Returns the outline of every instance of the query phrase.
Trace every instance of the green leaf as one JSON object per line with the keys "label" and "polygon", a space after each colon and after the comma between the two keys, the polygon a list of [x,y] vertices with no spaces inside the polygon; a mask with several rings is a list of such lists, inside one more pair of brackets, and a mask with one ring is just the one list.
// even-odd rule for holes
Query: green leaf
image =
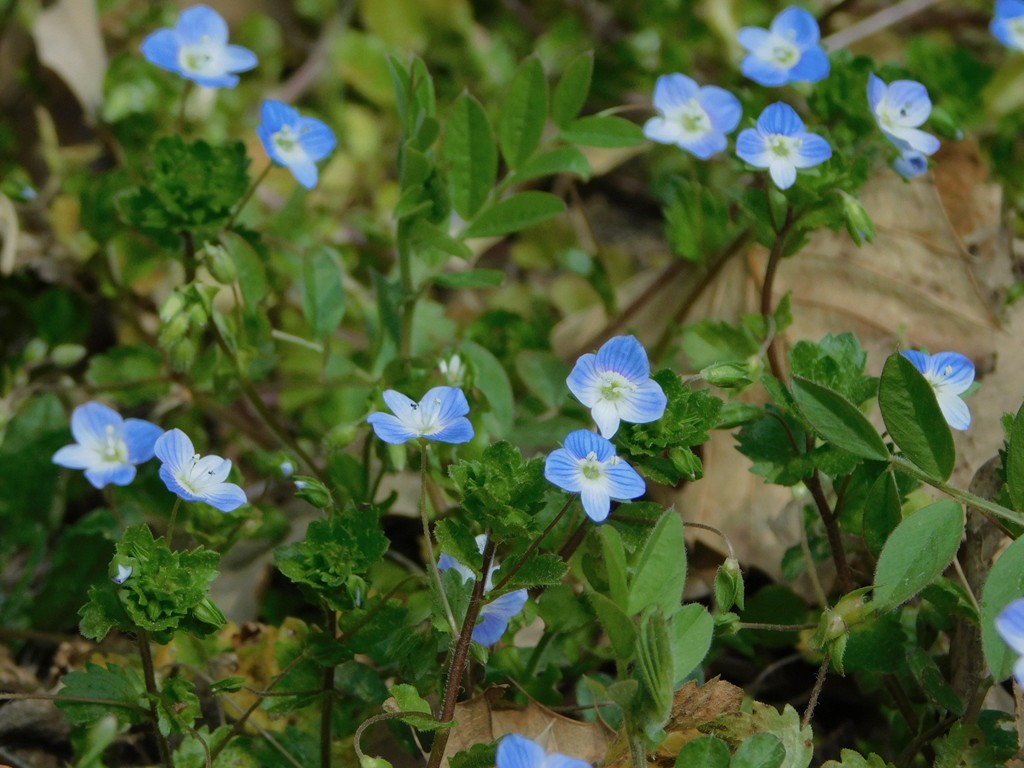
{"label": "green leaf", "polygon": [[652,606],[660,609],[666,617],[672,617],[679,609],[686,578],[687,568],[682,520],[673,509],[663,515],[636,561],[636,573],[630,585],[626,613],[633,616]]}
{"label": "green leaf", "polygon": [[568,143],[589,146],[609,148],[630,147],[640,145],[646,140],[642,130],[639,126],[626,119],[611,115],[605,116],[589,116],[575,120],[561,131],[561,138]]}
{"label": "green leaf", "polygon": [[1002,681],[1010,676],[1018,656],[1006,643],[995,628],[995,619],[1010,603],[1024,595],[1024,537],[1018,539],[1005,549],[993,566],[984,587],[981,600],[981,627],[983,648],[986,660],[995,680]]}
{"label": "green leaf", "polygon": [[602,526],[599,530],[603,560],[608,575],[610,596],[617,606],[625,612],[629,599],[625,550],[619,533],[612,526]]}
{"label": "green leaf", "polygon": [[862,527],[867,544],[874,554],[880,553],[888,537],[901,521],[902,513],[899,493],[894,473],[887,470],[881,474],[869,489],[864,505]]}
{"label": "green leaf", "polygon": [[505,280],[505,272],[501,270],[480,268],[457,272],[438,275],[433,280],[435,284],[450,288],[471,288],[494,287],[500,286]]}
{"label": "green leaf", "polygon": [[526,191],[514,195],[498,202],[482,211],[463,232],[464,239],[499,236],[519,231],[561,214],[565,211],[565,204],[562,199],[550,193],[537,191]]}
{"label": "green leaf", "polygon": [[[56,703],[73,725],[87,725],[113,712],[121,723],[140,723],[147,717],[145,685],[139,673],[131,669],[112,664],[105,668],[86,661],[84,671],[70,672],[62,678],[64,686],[57,695]],[[70,698],[84,698],[101,700],[96,703],[75,702],[64,700]]]}
{"label": "green leaf", "polygon": [[853,750],[847,749],[841,749],[840,761],[830,760],[823,763],[822,768],[895,768],[892,763],[888,763],[881,757],[875,753],[871,753],[866,757]]}
{"label": "green leaf", "polygon": [[559,128],[566,128],[580,112],[585,103],[590,90],[593,67],[594,55],[592,51],[588,51],[574,58],[566,67],[553,92],[551,111],[553,120]]}
{"label": "green leaf", "polygon": [[451,756],[449,762],[450,768],[494,768],[496,761],[496,754],[497,746],[493,743],[478,743]]}
{"label": "green leaf", "polygon": [[507,586],[508,591],[519,588],[531,588],[541,586],[552,586],[560,583],[568,571],[568,566],[557,553],[534,553],[510,580]]}
{"label": "green leaf", "polygon": [[1007,444],[1005,474],[1006,472],[1006,486],[1012,507],[1017,511],[1024,512],[1024,405],[1022,405],[1015,416],[1010,426]]}
{"label": "green leaf", "polygon": [[855,405],[838,393],[806,379],[793,378],[792,391],[802,413],[811,425],[827,440],[847,451],[862,458],[883,461],[887,461],[890,455],[885,443],[874,427]]}
{"label": "green leaf", "polygon": [[568,393],[566,382],[569,370],[561,358],[548,351],[524,349],[515,357],[515,371],[519,378],[530,392],[539,398],[547,408],[557,408],[567,399]]}
{"label": "green leaf", "polygon": [[498,129],[499,140],[504,158],[510,168],[516,169],[533,154],[539,144],[547,117],[548,99],[547,82],[543,68],[538,58],[532,56],[523,62],[515,74],[503,101]]}
{"label": "green leaf", "polygon": [[675,768],[730,768],[730,753],[727,745],[721,740],[712,736],[701,736],[686,743],[678,753],[675,764]]}
{"label": "green leaf", "polygon": [[868,356],[853,333],[843,333],[836,335],[828,334],[818,342],[804,341],[797,342],[790,354],[793,375],[808,379],[839,393],[858,407],[869,399],[873,399],[877,396],[878,384],[876,377],[865,375],[864,371]]}
{"label": "green leaf", "polygon": [[493,423],[488,424],[493,435],[500,437],[506,435],[511,429],[514,417],[514,397],[511,383],[505,370],[500,361],[486,348],[472,341],[464,341],[460,347],[473,366],[475,376],[474,381],[475,386],[486,398],[489,405]]}
{"label": "green leaf", "polygon": [[544,460],[540,458],[524,459],[518,448],[505,441],[499,441],[487,447],[478,461],[462,461],[452,466],[449,471],[462,496],[462,504],[465,515],[501,540],[539,533],[536,517],[545,507],[544,495],[549,485],[544,477]]}
{"label": "green leaf", "polygon": [[951,500],[941,500],[916,511],[904,519],[888,538],[879,557],[874,579],[875,588],[874,599],[880,609],[894,608],[908,600],[941,575],[958,551],[964,527],[963,511],[959,504]]}
{"label": "green leaf", "polygon": [[423,713],[426,717],[409,716],[400,718],[403,722],[421,731],[431,731],[448,725],[437,722],[434,718],[429,704],[421,697],[414,686],[407,684],[396,684],[390,690],[391,698],[383,704],[383,709],[387,712]]}
{"label": "green leaf", "polygon": [[574,174],[583,180],[589,179],[592,172],[590,162],[580,150],[573,146],[564,146],[542,153],[530,158],[515,170],[514,180],[518,183],[537,178],[568,173]]}
{"label": "green leaf", "polygon": [[588,592],[587,596],[608,636],[616,655],[619,660],[624,661],[632,659],[635,651],[637,639],[636,629],[630,617],[610,599],[596,592]]}
{"label": "green leaf", "polygon": [[320,338],[332,333],[340,324],[345,312],[345,295],[342,281],[343,267],[337,253],[329,247],[322,246],[315,249],[303,258],[303,307],[313,336]]}
{"label": "green leaf", "polygon": [[779,768],[784,762],[786,758],[786,751],[779,739],[770,733],[758,733],[743,741],[733,756],[730,768]]}
{"label": "green leaf", "polygon": [[656,610],[645,617],[640,628],[639,641],[636,645],[636,666],[645,696],[644,707],[646,711],[644,719],[645,730],[649,733],[655,732],[663,726],[670,716],[674,684],[673,660],[666,621],[660,612]]}
{"label": "green leaf", "polygon": [[932,387],[911,362],[896,352],[885,363],[879,386],[879,403],[884,423],[894,442],[910,460],[932,478],[944,481],[951,475],[956,459],[955,448],[951,431],[940,410]]}
{"label": "green leaf", "polygon": [[800,716],[792,706],[787,704],[781,713],[770,705],[755,701],[750,712],[732,712],[721,715],[703,726],[701,730],[716,736],[737,748],[749,737],[759,733],[773,734],[782,744],[787,754],[781,766],[785,768],[805,768],[810,764],[813,754],[813,736],[810,726],[801,726]]}
{"label": "green leaf", "polygon": [[467,524],[456,517],[449,517],[435,523],[434,532],[441,552],[446,553],[460,563],[474,571],[478,578],[482,572],[482,554],[478,548],[474,535]]}
{"label": "green leaf", "polygon": [[224,232],[221,237],[221,241],[229,253],[236,267],[238,283],[247,306],[255,306],[267,293],[269,288],[263,254],[247,239],[233,232]]}
{"label": "green leaf", "polygon": [[455,100],[447,125],[443,153],[448,168],[449,187],[454,208],[461,217],[468,220],[475,216],[486,201],[495,183],[498,159],[491,126],[485,111],[478,101],[468,93],[464,93]]}
{"label": "green leaf", "polygon": [[[472,259],[472,250],[460,240],[453,237],[443,228],[423,218],[417,217],[412,223],[407,232],[408,242],[411,251],[428,263],[433,264],[443,263],[447,256],[454,256],[466,260]],[[399,233],[401,237],[404,233],[404,228],[400,228]]]}
{"label": "green leaf", "polygon": [[677,686],[702,663],[711,647],[714,631],[714,620],[708,611],[700,604],[692,603],[682,607],[669,621],[669,639],[671,644],[675,682]]}

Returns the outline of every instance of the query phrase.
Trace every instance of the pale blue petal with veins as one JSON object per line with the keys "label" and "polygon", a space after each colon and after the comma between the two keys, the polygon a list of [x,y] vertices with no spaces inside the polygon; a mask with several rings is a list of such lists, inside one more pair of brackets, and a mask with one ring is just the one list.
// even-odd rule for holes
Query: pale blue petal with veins
{"label": "pale blue petal with veins", "polygon": [[953,352],[947,352],[930,355],[916,350],[904,350],[901,354],[911,362],[922,374],[934,390],[938,404],[943,415],[950,427],[962,431],[968,429],[971,423],[971,415],[967,405],[960,396],[970,388],[975,378],[975,367],[972,361],[964,355]]}
{"label": "pale blue petal with veins", "polygon": [[828,57],[820,45],[820,31],[816,20],[808,11],[796,7],[790,7],[779,13],[768,28],[742,27],[737,36],[738,41],[749,53],[742,63],[741,67],[744,75],[762,85],[772,87],[794,82],[817,82],[828,76],[830,69]]}
{"label": "pale blue petal with veins", "polygon": [[798,169],[809,168],[827,161],[832,155],[831,147],[824,138],[806,131],[803,122],[793,108],[781,101],[767,106],[759,117],[755,128],[742,131],[737,139],[736,152],[741,159],[757,168],[767,168],[774,183],[781,189],[787,189],[795,183]]}
{"label": "pale blue petal with veins", "polygon": [[401,444],[420,437],[439,442],[462,443],[470,441],[474,435],[472,424],[465,416],[470,410],[464,393],[460,389],[451,387],[436,387],[429,390],[418,403],[395,390],[386,390],[382,396],[394,415],[376,411],[366,419],[379,439],[390,444]]}
{"label": "pale blue petal with veins", "polygon": [[591,764],[581,759],[558,753],[548,754],[540,744],[520,734],[510,734],[505,736],[499,744],[496,756],[496,768],[591,768]]}
{"label": "pale blue petal with veins", "polygon": [[274,162],[288,168],[299,182],[308,189],[315,187],[318,181],[318,172],[316,162],[325,158],[335,149],[336,141],[333,131],[323,122],[315,118],[301,116],[297,110],[279,101],[264,100],[261,111],[262,121],[256,131],[267,153]]}
{"label": "pale blue petal with veins", "polygon": [[161,461],[160,476],[170,491],[186,501],[207,503],[223,512],[230,512],[247,503],[246,495],[240,486],[225,481],[232,467],[232,461],[213,455],[203,457],[196,453],[192,442],[181,429],[172,429],[164,434],[157,442],[155,448],[156,455]]}
{"label": "pale blue petal with veins", "polygon": [[545,465],[545,476],[548,481],[571,493],[580,493],[584,511],[594,522],[602,522],[609,516],[611,500],[631,500],[643,495],[646,489],[645,482],[633,468],[618,457],[611,442],[595,433],[585,430],[577,430],[567,436],[562,447],[548,455]]}

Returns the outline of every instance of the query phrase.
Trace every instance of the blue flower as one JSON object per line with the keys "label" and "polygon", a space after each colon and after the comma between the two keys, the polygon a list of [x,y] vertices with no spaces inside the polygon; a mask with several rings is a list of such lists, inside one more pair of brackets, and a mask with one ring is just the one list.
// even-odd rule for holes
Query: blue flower
{"label": "blue flower", "polygon": [[228,29],[225,21],[217,12],[204,5],[197,5],[183,11],[175,27],[158,30],[146,37],[141,46],[142,54],[150,62],[205,87],[235,87],[240,79],[235,73],[253,69],[259,63],[256,55],[250,50],[241,46],[228,44]]}
{"label": "blue flower", "polygon": [[824,138],[806,131],[804,124],[794,109],[785,103],[778,102],[766,107],[758,119],[755,129],[744,129],[737,138],[736,151],[740,158],[757,168],[768,168],[773,181],[781,189],[788,189],[796,180],[797,170],[812,167],[828,160],[832,153],[831,147]]}
{"label": "blue flower", "polygon": [[580,493],[585,513],[596,522],[603,522],[609,514],[611,500],[629,500],[642,496],[646,489],[645,482],[631,466],[619,458],[612,443],[599,435],[586,430],[576,430],[568,435],[563,443],[563,448],[553,451],[547,458],[545,466],[545,476],[548,481],[571,493]]}
{"label": "blue flower", "polygon": [[117,564],[117,574],[110,579],[116,584],[120,585],[124,584],[131,576],[133,572],[133,566],[126,564]]}
{"label": "blue flower", "polygon": [[498,747],[496,758],[496,768],[592,768],[589,762],[559,753],[548,754],[540,744],[522,735],[516,734],[509,734],[503,738]]}
{"label": "blue flower", "polygon": [[754,27],[742,27],[737,36],[740,44],[750,52],[742,64],[742,71],[745,76],[764,86],[779,86],[792,82],[818,82],[829,75],[830,65],[827,55],[819,44],[820,31],[816,20],[808,11],[795,7],[790,7],[779,13],[772,22],[769,29]]}
{"label": "blue flower", "polygon": [[991,33],[1002,43],[1013,50],[1024,51],[1024,0],[997,0],[995,7],[995,14],[990,26]]}
{"label": "blue flower", "polygon": [[592,409],[592,415],[603,437],[610,438],[616,433],[621,420],[633,423],[648,423],[658,419],[665,413],[666,397],[659,384],[650,378],[650,367],[645,349],[635,337],[630,335],[615,337],[606,342],[596,354],[590,353],[581,356],[567,379],[568,388],[586,406]]}
{"label": "blue flower", "polygon": [[379,412],[372,413],[366,420],[372,426],[378,438],[387,443],[401,444],[422,436],[433,441],[452,443],[464,443],[470,441],[475,434],[472,425],[466,417],[470,409],[464,393],[460,389],[442,386],[433,388],[426,393],[419,403],[393,389],[383,392],[383,399],[395,415]]}
{"label": "blue flower", "polygon": [[156,441],[155,454],[163,462],[159,474],[169,490],[186,501],[207,503],[223,512],[230,512],[247,503],[246,495],[240,486],[225,481],[231,469],[232,461],[213,455],[202,457],[196,452],[191,441],[181,429],[171,429]]}
{"label": "blue flower", "polygon": [[693,79],[681,74],[672,74],[659,77],[656,83],[653,101],[659,116],[648,120],[643,129],[646,137],[660,143],[673,144],[705,161],[727,147],[726,135],[736,129],[742,114],[742,108],[737,97],[722,88],[711,86],[700,87]]}
{"label": "blue flower", "polygon": [[[481,645],[490,646],[496,644],[504,634],[511,619],[521,612],[528,598],[528,593],[525,588],[507,593],[484,605],[480,612],[477,623],[470,638]],[[474,581],[476,577],[472,570],[446,553],[442,553],[438,561],[438,569],[442,571],[453,569],[462,576],[463,582]],[[485,579],[484,594],[489,593],[493,588],[493,575],[501,566],[496,562],[492,562]],[[476,537],[477,548],[482,553],[487,541],[487,536],[483,534]]]}
{"label": "blue flower", "polygon": [[74,409],[71,419],[71,430],[76,442],[57,451],[51,459],[54,463],[67,468],[85,470],[86,479],[97,489],[113,484],[122,486],[130,484],[136,475],[136,467],[154,456],[154,444],[163,432],[161,428],[147,421],[131,418],[125,420],[114,410],[97,402],[89,402]]}
{"label": "blue flower", "polygon": [[995,621],[996,628],[1003,640],[1020,656],[1014,667],[1014,677],[1020,685],[1024,686],[1024,599],[1017,599],[1008,605],[999,615]]}
{"label": "blue flower", "polygon": [[893,168],[902,176],[907,179],[913,179],[926,173],[929,166],[927,157],[921,153],[910,149],[904,149],[900,156],[893,163]]}
{"label": "blue flower", "polygon": [[264,100],[261,111],[262,121],[257,132],[267,153],[274,162],[288,168],[299,182],[308,189],[315,187],[318,180],[316,162],[325,158],[333,151],[336,145],[335,135],[325,123],[315,118],[301,116],[298,111],[277,100]]}
{"label": "blue flower", "polygon": [[929,118],[932,107],[926,88],[919,82],[908,80],[897,80],[888,85],[872,73],[869,77],[867,89],[869,104],[879,126],[885,136],[901,150],[913,150],[929,157],[939,149],[940,143],[936,137],[918,128]]}
{"label": "blue flower", "polygon": [[912,350],[906,350],[901,352],[922,374],[934,390],[938,404],[943,415],[950,427],[962,431],[968,429],[971,423],[971,414],[965,402],[959,396],[969,389],[975,379],[975,367],[970,359],[960,353],[946,352],[932,355]]}

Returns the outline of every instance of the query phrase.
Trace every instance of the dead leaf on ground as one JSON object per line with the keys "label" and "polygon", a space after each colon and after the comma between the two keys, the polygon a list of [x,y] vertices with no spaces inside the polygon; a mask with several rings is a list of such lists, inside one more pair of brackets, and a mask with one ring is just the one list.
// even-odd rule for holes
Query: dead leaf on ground
{"label": "dead leaf on ground", "polygon": [[60,0],[39,14],[32,31],[39,60],[58,75],[68,86],[89,116],[94,117],[101,104],[107,62],[95,0]]}
{"label": "dead leaf on ground", "polygon": [[451,732],[442,761],[461,751],[481,743],[490,743],[509,733],[518,733],[538,741],[550,752],[560,752],[598,765],[604,760],[609,740],[613,734],[599,722],[590,723],[573,720],[531,701],[524,710],[500,706],[503,689],[494,687],[471,699],[456,706],[455,717],[458,724]]}

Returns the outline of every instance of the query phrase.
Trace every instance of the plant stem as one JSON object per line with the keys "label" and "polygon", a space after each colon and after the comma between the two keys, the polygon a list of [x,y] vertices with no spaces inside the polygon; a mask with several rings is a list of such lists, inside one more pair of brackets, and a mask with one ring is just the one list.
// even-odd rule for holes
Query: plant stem
{"label": "plant stem", "polygon": [[807,727],[809,724],[815,709],[827,675],[830,662],[830,652],[826,650],[813,687],[810,698],[801,721],[801,727]]}
{"label": "plant stem", "polygon": [[[320,754],[321,768],[331,768],[332,763],[331,758],[333,711],[333,706],[335,694],[335,668],[332,664],[324,668],[322,683],[321,719],[320,726]],[[325,605],[326,617],[326,630],[331,637],[337,637],[337,615],[334,610]]]}
{"label": "plant stem", "polygon": [[412,256],[408,246],[408,224],[403,220],[398,225],[396,234],[400,276],[403,293],[403,311],[399,344],[400,357],[407,362],[412,356],[412,340],[414,313],[418,297],[416,293],[412,275]]}
{"label": "plant stem", "polygon": [[980,510],[1018,524],[1024,524],[1024,516],[1007,508],[976,495],[949,485],[944,482],[931,477],[908,460],[902,456],[892,456],[889,463],[897,469],[941,491],[951,497],[965,504],[975,507]]}
{"label": "plant stem", "polygon": [[494,591],[500,591],[519,571],[525,564],[530,556],[553,529],[568,510],[576,499],[576,496],[571,496],[564,505],[541,534],[531,542],[528,548],[516,563],[494,588]]}
{"label": "plant stem", "polygon": [[180,496],[175,498],[175,503],[172,509],[166,533],[167,542],[169,547],[172,547],[172,544],[176,519],[182,500]]}
{"label": "plant stem", "polygon": [[235,208],[224,227],[225,231],[230,230],[235,222],[239,214],[252,197],[258,187],[268,175],[273,166],[272,160],[265,167],[248,188],[240,201]]}
{"label": "plant stem", "polygon": [[153,719],[154,734],[156,739],[162,765],[166,768],[172,768],[172,763],[169,745],[166,738],[159,729],[159,715],[158,704],[159,690],[156,683],[153,661],[147,632],[138,628],[137,642],[142,663],[146,688],[150,698],[150,712]]}
{"label": "plant stem", "polygon": [[[428,454],[426,442],[421,442],[421,470],[420,474],[421,484],[418,504],[428,558],[427,568],[431,572],[453,636],[458,633],[458,626],[446,595],[432,544],[426,500],[427,490]],[[480,579],[481,584],[486,579]],[[484,575],[487,571],[485,566]]]}
{"label": "plant stem", "polygon": [[[455,647],[451,656],[442,708],[438,721],[442,723],[450,723],[453,719],[464,668],[468,658],[472,633],[483,604],[484,590],[486,579],[482,578],[476,580],[468,609]],[[438,733],[431,751],[428,768],[439,768],[451,729],[445,729]],[[483,573],[486,574],[490,569],[495,549],[493,540],[488,538],[483,554]]]}
{"label": "plant stem", "polygon": [[192,80],[186,80],[182,94],[177,119],[178,132],[184,135],[186,133],[187,117],[187,111],[186,107],[188,98],[193,90],[194,84]]}
{"label": "plant stem", "polygon": [[[774,315],[773,298],[773,286],[778,267],[784,251],[789,232],[797,218],[792,208],[788,208],[784,222],[777,230],[776,237],[770,252],[761,293],[761,313],[769,324]],[[781,381],[785,381],[785,374],[773,334],[768,342],[767,355],[769,366],[773,376]]]}

